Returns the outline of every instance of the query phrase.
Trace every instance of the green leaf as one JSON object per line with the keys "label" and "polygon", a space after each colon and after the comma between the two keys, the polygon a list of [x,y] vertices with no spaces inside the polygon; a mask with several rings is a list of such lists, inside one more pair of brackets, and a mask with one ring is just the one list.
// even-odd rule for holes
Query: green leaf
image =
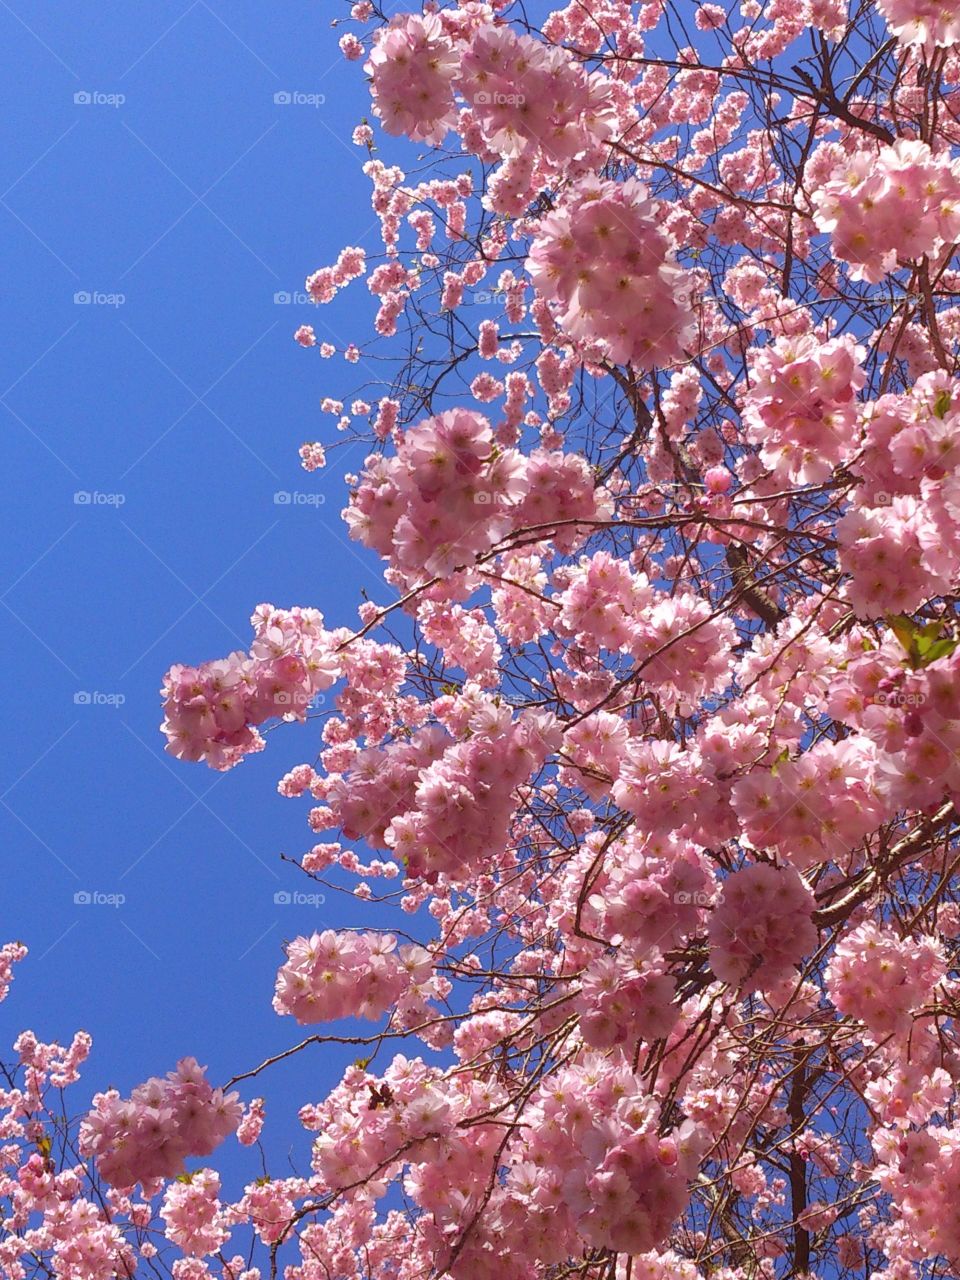
{"label": "green leaf", "polygon": [[886,621],[908,655],[911,653],[916,632],[916,625],[911,618],[905,615],[888,615]]}
{"label": "green leaf", "polygon": [[960,643],[957,639],[943,638],[933,642],[923,655],[920,666],[925,667],[943,657],[948,656],[954,652]]}
{"label": "green leaf", "polygon": [[908,664],[912,670],[922,669],[933,662],[954,652],[960,642],[952,638],[943,636],[944,624],[941,620],[920,624],[905,615],[888,615],[886,620],[904,649],[906,653]]}
{"label": "green leaf", "polygon": [[943,419],[951,406],[952,398],[950,392],[943,388],[938,394],[935,400],[933,411],[935,416],[940,419]]}

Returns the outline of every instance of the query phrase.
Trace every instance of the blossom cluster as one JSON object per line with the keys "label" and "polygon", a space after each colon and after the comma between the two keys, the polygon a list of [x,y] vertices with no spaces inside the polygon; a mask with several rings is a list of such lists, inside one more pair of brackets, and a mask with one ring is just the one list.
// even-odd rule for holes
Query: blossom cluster
{"label": "blossom cluster", "polygon": [[557,166],[602,153],[601,145],[613,130],[615,119],[609,86],[604,77],[589,74],[567,51],[505,26],[488,25],[479,27],[461,53],[457,88],[482,136],[484,146],[506,158],[538,152],[550,163]]}
{"label": "blossom cluster", "polygon": [[477,130],[482,149],[506,158],[539,156],[555,165],[599,154],[598,147],[613,130],[615,115],[606,78],[590,74],[564,50],[500,24],[483,23],[457,31],[450,16],[400,14],[378,33],[365,69],[370,76],[374,111],[389,133],[405,135],[414,141],[440,143],[457,122],[454,94],[459,95],[469,112],[471,131]]}
{"label": "blossom cluster", "polygon": [[221,771],[233,767],[248,753],[261,750],[264,742],[256,727],[272,717],[303,719],[315,695],[334,683],[339,667],[321,616],[316,610],[279,610],[266,604],[259,606],[251,620],[256,635],[249,653],[237,651],[222,659],[204,662],[198,667],[176,665],[167,672],[162,689],[165,719],[161,728],[168,739],[167,750],[180,759],[204,761]]}
{"label": "blossom cluster", "polygon": [[398,1003],[412,984],[421,985],[431,977],[432,968],[429,952],[412,944],[397,949],[397,938],[388,934],[359,934],[326,930],[321,933],[295,939],[287,946],[287,961],[278,971],[273,1005],[277,1013],[292,1015],[302,1025],[354,1016],[376,1021],[387,1010]]}
{"label": "blossom cluster", "polygon": [[949,593],[960,572],[960,446],[957,441],[958,399],[956,383],[939,371],[923,374],[907,393],[882,395],[866,410],[863,449],[853,466],[861,482],[855,504],[836,525],[843,567],[850,576],[849,599],[860,617],[875,617],[886,613],[911,612],[928,598]]}
{"label": "blossom cluster", "polygon": [[936,252],[941,245],[954,242],[960,232],[960,164],[947,153],[934,153],[927,143],[902,139],[889,146],[839,155],[827,181],[813,192],[814,217],[819,230],[830,233],[833,252],[853,267],[852,277],[876,283],[897,266],[899,259],[918,259]]}
{"label": "blossom cluster", "polygon": [[584,179],[539,223],[528,261],[530,276],[542,296],[555,305],[563,331],[587,343],[600,341],[610,361],[629,363],[642,370],[676,361],[690,344],[694,329],[694,314],[691,306],[692,278],[675,264],[675,245],[662,227],[662,212],[641,183],[633,178],[621,183],[599,179]]}
{"label": "blossom cluster", "polygon": [[893,1199],[907,1234],[907,1242],[924,1257],[942,1256],[955,1266],[960,1262],[960,1229],[954,1208],[960,1191],[960,1135],[956,1127],[931,1126],[927,1129],[906,1133],[881,1129],[874,1138],[874,1146],[878,1157],[877,1178],[880,1185]]}
{"label": "blossom cluster", "polygon": [[509,708],[477,700],[481,705],[463,708],[462,742],[433,727],[422,730],[408,741],[361,752],[347,773],[333,775],[324,789],[330,825],[337,825],[351,838],[363,837],[375,848],[390,848],[403,863],[409,878],[424,877],[431,883],[441,874],[458,881],[504,851],[517,802],[516,791],[560,742],[557,728],[550,719],[529,711],[512,720]]}
{"label": "blossom cluster", "polygon": [[790,977],[801,959],[815,949],[818,934],[812,920],[815,901],[811,891],[794,868],[777,869],[767,864],[753,864],[733,873],[724,883],[720,899],[711,914],[708,935],[711,967],[717,977],[742,989],[770,989]]}
{"label": "blossom cluster", "polygon": [[126,1100],[115,1089],[94,1096],[94,1107],[80,1129],[80,1150],[84,1155],[96,1158],[99,1175],[114,1187],[127,1188],[165,1178],[174,1178],[183,1172],[187,1157],[209,1155],[239,1124],[242,1112],[238,1093],[226,1094],[209,1084],[202,1069],[193,1058],[184,1058],[166,1078],[155,1077],[136,1087]]}
{"label": "blossom cluster", "polygon": [[9,990],[13,977],[13,964],[23,960],[27,954],[27,948],[21,943],[5,943],[0,949],[0,1000],[5,998]]}
{"label": "blossom cluster", "polygon": [[[608,509],[608,497],[597,486],[581,458],[536,450],[529,458],[496,445],[489,421],[479,413],[453,409],[422,421],[405,433],[394,457],[374,456],[369,459],[344,515],[351,536],[379,552],[408,580],[425,573],[445,577],[472,563],[516,527],[546,524],[542,537],[550,537],[552,522],[595,521]],[[568,529],[554,535],[567,544],[572,537]]]}
{"label": "blossom cluster", "polygon": [[875,1039],[908,1032],[911,1025],[911,1014],[929,1002],[946,970],[940,945],[934,937],[903,938],[893,929],[868,922],[854,929],[838,943],[827,971],[826,980],[831,997],[838,1010],[861,1020]]}
{"label": "blossom cluster", "polygon": [[219,1198],[220,1178],[214,1170],[202,1169],[185,1179],[169,1183],[160,1211],[165,1224],[167,1238],[177,1245],[186,1255],[200,1256],[216,1253],[223,1245],[229,1236]]}
{"label": "blossom cluster", "polygon": [[603,957],[591,964],[585,974],[577,1006],[580,1017],[580,1030],[586,1043],[596,1049],[606,1049],[616,1045],[633,1045],[639,1040],[652,1041],[666,1038],[677,1020],[678,1012],[675,1007],[676,985],[656,949],[632,949],[625,945],[619,948],[615,957]]}
{"label": "blossom cluster", "polygon": [[754,353],[753,376],[744,407],[744,420],[749,437],[759,446],[759,457],[780,481],[802,484],[818,484],[851,458],[857,443],[859,420],[856,392],[864,385],[865,375],[861,366],[865,353],[849,336],[822,342],[809,333],[794,339],[784,337]]}

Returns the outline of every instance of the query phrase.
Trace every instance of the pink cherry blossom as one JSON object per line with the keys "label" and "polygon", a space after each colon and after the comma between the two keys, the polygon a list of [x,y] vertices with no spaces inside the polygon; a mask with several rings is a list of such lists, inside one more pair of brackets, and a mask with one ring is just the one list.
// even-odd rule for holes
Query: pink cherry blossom
{"label": "pink cherry blossom", "polygon": [[[273,939],[275,1029],[217,1090],[192,1058],[131,1091],[82,1092],[117,1056],[80,1029],[62,1044],[22,1029],[0,1071],[0,1280],[275,1280],[560,1280],[769,1280],[855,1274],[878,1280],[954,1275],[960,1267],[957,976],[960,929],[960,369],[960,27],[955,0],[667,5],[584,0],[537,14],[496,1],[394,13],[354,0],[319,50],[321,65],[371,97],[345,126],[357,148],[364,207],[343,207],[360,240],[304,262],[311,301],[332,308],[330,342],[302,324],[294,340],[324,360],[289,457],[326,490],[342,484],[352,564],[370,569],[361,600],[332,599],[333,627],[312,607],[255,609],[249,648],[170,666],[162,686],[169,753],[225,771],[269,744],[294,826],[274,848],[284,889],[324,908],[315,928]],[[279,551],[323,585],[330,529]],[[220,965],[225,1013],[243,1025],[264,989],[236,990]],[[0,947],[0,999],[27,947]],[[293,1059],[313,1080],[306,1098],[291,1089]],[[232,1132],[239,1144],[215,1169],[207,1163]]]}
{"label": "pink cherry blossom", "polygon": [[602,341],[610,359],[645,369],[674,361],[693,340],[692,282],[674,262],[675,246],[662,229],[660,209],[637,180],[620,183],[584,179],[540,225],[528,264],[533,282],[547,300],[555,304],[561,328],[581,341]]}
{"label": "pink cherry blossom", "polygon": [[184,1058],[165,1079],[153,1078],[134,1089],[129,1099],[123,1099],[116,1090],[95,1096],[93,1108],[81,1127],[80,1144],[83,1154],[96,1157],[100,1177],[114,1186],[125,1188],[160,1178],[172,1178],[183,1172],[186,1157],[209,1155],[237,1126],[242,1115],[237,1093],[225,1095],[206,1081],[203,1070],[194,1059]]}

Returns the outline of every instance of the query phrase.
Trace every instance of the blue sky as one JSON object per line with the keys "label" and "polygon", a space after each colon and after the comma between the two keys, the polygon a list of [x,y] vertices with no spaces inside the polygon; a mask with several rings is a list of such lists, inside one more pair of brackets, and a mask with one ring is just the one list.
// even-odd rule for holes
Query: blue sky
{"label": "blue sky", "polygon": [[[249,644],[249,614],[259,601],[320,606],[333,626],[354,622],[360,588],[385,599],[376,562],[349,542],[340,520],[343,470],[360,469],[362,445],[338,450],[328,471],[308,477],[298,466],[299,443],[332,435],[320,396],[348,398],[363,387],[364,370],[299,349],[291,334],[304,321],[338,346],[363,337],[370,302],[361,284],[323,311],[287,298],[347,243],[377,246],[362,153],[348,139],[368,104],[362,71],[340,57],[330,8],[294,0],[278,8],[261,0],[160,0],[149,7],[107,0],[95,5],[0,2],[0,36],[9,56],[0,96],[8,125],[0,209],[7,252],[3,291],[8,320],[0,364],[7,472],[1,589],[7,726],[0,819],[4,872],[0,936],[25,940],[31,951],[0,1014],[0,1056],[22,1026],[63,1041],[82,1026],[94,1036],[94,1057],[72,1103],[82,1107],[93,1088],[113,1084],[124,1090],[192,1053],[220,1080],[295,1042],[301,1030],[269,1008],[282,939],[313,928],[369,921],[369,910],[345,896],[317,907],[274,904],[278,890],[307,886],[278,861],[309,846],[305,806],[276,795],[276,779],[315,751],[316,729],[294,727],[270,736],[269,750],[227,775],[177,763],[163,753],[158,687],[168,665],[215,657]],[[278,1070],[264,1083],[272,1118],[271,1151],[309,1148],[293,1117],[301,1102],[321,1098],[356,1051],[318,1053]],[[324,505],[276,504],[278,490],[323,494]],[[124,895],[121,905],[74,901],[77,894]],[[276,94],[326,99],[321,105],[276,102]]]}

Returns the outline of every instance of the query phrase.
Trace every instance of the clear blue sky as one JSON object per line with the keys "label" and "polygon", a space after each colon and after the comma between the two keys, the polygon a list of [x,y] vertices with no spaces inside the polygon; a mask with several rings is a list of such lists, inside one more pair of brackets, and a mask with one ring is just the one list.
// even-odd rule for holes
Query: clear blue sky
{"label": "clear blue sky", "polygon": [[[361,586],[384,599],[375,562],[348,542],[340,517],[343,470],[360,469],[364,448],[338,451],[328,471],[306,476],[296,452],[303,440],[331,437],[332,420],[319,414],[322,394],[346,398],[363,385],[365,371],[297,348],[291,334],[304,321],[337,345],[363,337],[369,300],[361,284],[324,310],[281,301],[348,242],[377,247],[362,153],[348,139],[369,105],[362,72],[339,55],[331,5],[256,0],[161,0],[148,6],[105,0],[95,6],[17,0],[0,5],[6,71],[0,89],[8,139],[2,163],[5,333],[0,359],[6,474],[1,586],[6,728],[0,815],[3,867],[0,937],[23,939],[32,951],[0,1013],[0,1057],[20,1027],[66,1041],[81,1026],[94,1036],[94,1056],[73,1106],[110,1082],[123,1090],[192,1053],[220,1080],[290,1045],[304,1033],[269,1007],[283,937],[370,918],[362,905],[342,896],[321,909],[274,904],[279,889],[306,887],[277,856],[309,847],[305,805],[278,797],[274,783],[290,765],[314,755],[317,731],[295,727],[271,736],[269,750],[227,775],[175,762],[163,753],[158,687],[168,665],[219,656],[249,643],[249,614],[259,601],[320,606],[333,626],[353,622]],[[266,1082],[275,1154],[293,1140],[301,1157],[309,1143],[293,1119],[298,1105],[321,1097],[356,1051],[328,1052],[275,1072]],[[323,493],[325,506],[275,505],[279,490]],[[121,907],[73,901],[82,892],[125,896]],[[275,94],[324,95],[323,106],[275,103]]]}

